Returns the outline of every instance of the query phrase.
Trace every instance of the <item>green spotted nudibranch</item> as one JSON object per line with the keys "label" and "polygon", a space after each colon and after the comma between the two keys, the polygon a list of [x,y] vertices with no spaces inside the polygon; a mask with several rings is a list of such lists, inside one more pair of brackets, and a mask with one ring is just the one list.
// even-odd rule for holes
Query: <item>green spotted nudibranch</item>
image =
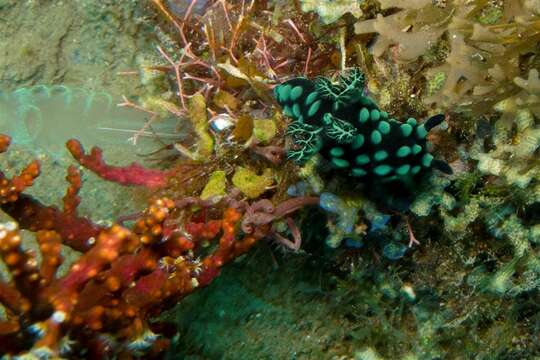
{"label": "green spotted nudibranch", "polygon": [[304,78],[294,78],[274,88],[274,94],[284,114],[292,119],[287,131],[292,141],[292,147],[288,153],[288,157],[302,164],[317,153],[324,158],[335,171],[369,187],[374,191],[382,191],[388,205],[402,209],[403,202],[410,203],[421,179],[433,169],[437,169],[445,173],[452,173],[451,169],[446,162],[436,159],[428,152],[426,136],[431,129],[444,121],[444,115],[438,114],[421,123],[412,117],[402,122],[391,118],[388,113],[380,109],[372,99],[364,95],[364,75],[357,69],[353,69],[334,83],[324,77],[311,80]]}

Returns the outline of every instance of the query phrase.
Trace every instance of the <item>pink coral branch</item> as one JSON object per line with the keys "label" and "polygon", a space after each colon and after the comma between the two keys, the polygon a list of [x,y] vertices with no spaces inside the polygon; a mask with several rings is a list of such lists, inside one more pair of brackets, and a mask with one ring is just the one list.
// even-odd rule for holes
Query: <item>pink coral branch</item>
{"label": "pink coral branch", "polygon": [[410,248],[414,245],[420,245],[420,243],[416,238],[412,229],[412,227],[408,218],[406,220],[409,237],[409,242],[408,247]]}
{"label": "pink coral branch", "polygon": [[306,206],[319,204],[319,197],[298,197],[289,199],[274,207],[270,200],[266,199],[260,200],[251,205],[247,208],[241,223],[242,229],[245,233],[252,233],[257,228],[271,223],[276,220],[284,217]]}
{"label": "pink coral branch", "polygon": [[86,154],[84,149],[80,142],[74,139],[70,139],[66,144],[67,148],[78,163],[90,170],[105,180],[118,183],[124,185],[132,185],[143,186],[149,188],[160,188],[167,185],[168,178],[172,175],[173,171],[163,171],[155,169],[148,169],[137,163],[133,163],[128,166],[114,166],[106,164],[102,156],[102,150],[97,147],[93,147],[90,153]]}
{"label": "pink coral branch", "polygon": [[296,252],[300,249],[302,241],[300,230],[291,217],[287,217],[287,224],[291,233],[293,240],[288,239],[274,230],[272,237],[276,240],[282,245],[291,250]]}

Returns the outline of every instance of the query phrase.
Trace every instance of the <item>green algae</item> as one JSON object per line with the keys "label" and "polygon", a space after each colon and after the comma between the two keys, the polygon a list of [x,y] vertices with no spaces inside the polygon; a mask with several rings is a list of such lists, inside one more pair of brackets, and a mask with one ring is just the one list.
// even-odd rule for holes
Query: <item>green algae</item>
{"label": "green algae", "polygon": [[227,183],[226,174],[224,171],[216,171],[211,174],[207,183],[202,191],[200,195],[201,199],[208,199],[214,197],[224,196],[227,193],[225,192]]}
{"label": "green algae", "polygon": [[268,168],[264,170],[260,175],[254,170],[242,167],[237,167],[231,180],[234,186],[238,188],[245,195],[252,199],[258,198],[263,193],[271,186],[274,184],[274,178],[272,169]]}

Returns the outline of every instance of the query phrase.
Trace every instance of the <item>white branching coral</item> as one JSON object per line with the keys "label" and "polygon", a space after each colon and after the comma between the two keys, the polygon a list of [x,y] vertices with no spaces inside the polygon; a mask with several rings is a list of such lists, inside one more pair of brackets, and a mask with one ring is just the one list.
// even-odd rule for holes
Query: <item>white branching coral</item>
{"label": "white branching coral", "polygon": [[522,107],[526,106],[536,117],[540,118],[540,80],[539,73],[537,69],[530,69],[527,80],[519,77],[515,77],[513,81],[516,85],[523,89],[523,91],[515,97],[517,106]]}
{"label": "white branching coral", "polygon": [[513,132],[514,126],[505,119],[500,119],[495,125],[495,134],[494,139],[495,149],[488,152],[481,151],[482,146],[479,139],[475,146],[471,149],[471,156],[478,161],[478,168],[482,173],[494,175],[504,178],[508,184],[514,185],[525,189],[533,180],[540,181],[540,168],[537,160],[534,154],[540,147],[540,127],[535,125],[533,114],[527,110],[518,110],[514,123],[516,124],[517,132]]}
{"label": "white branching coral", "polygon": [[[433,104],[439,107],[469,106],[475,109],[485,109],[510,96],[522,85],[513,80],[522,73],[523,66],[520,62],[520,56],[537,51],[536,46],[540,33],[538,26],[539,17],[533,2],[524,0],[508,1],[501,5],[491,4],[491,12],[486,10],[486,2],[461,0],[447,1],[444,5],[426,0],[407,1],[387,0],[378,0],[382,8],[396,8],[403,9],[386,17],[378,13],[377,18],[358,22],[355,27],[356,34],[375,33],[379,34],[370,50],[375,57],[391,56],[394,61],[405,63],[414,61],[425,55],[445,56],[444,62],[438,66],[429,68],[425,74],[428,79],[428,96],[424,97],[424,102],[429,105]],[[433,79],[437,84],[429,83]]]}
{"label": "white branching coral", "polygon": [[[404,11],[385,17],[378,13],[376,19],[368,20],[355,24],[355,34],[376,33],[380,35],[372,47],[371,50],[374,56],[378,57],[383,55],[390,47],[396,46],[395,56],[396,60],[403,62],[411,61],[416,59],[427,51],[429,47],[435,44],[445,30],[444,27],[433,24],[428,24],[422,25],[418,16],[411,17],[409,13]],[[432,8],[429,15],[430,18],[444,20],[444,13],[436,8]]]}

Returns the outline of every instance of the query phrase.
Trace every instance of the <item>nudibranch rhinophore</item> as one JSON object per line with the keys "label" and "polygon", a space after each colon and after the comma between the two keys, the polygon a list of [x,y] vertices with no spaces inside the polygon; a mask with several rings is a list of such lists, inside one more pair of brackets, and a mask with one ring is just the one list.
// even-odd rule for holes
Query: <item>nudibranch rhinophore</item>
{"label": "nudibranch rhinophore", "polygon": [[426,136],[431,129],[444,121],[444,115],[440,114],[433,116],[423,123],[418,123],[416,119],[410,118],[403,122],[390,118],[388,113],[380,109],[372,99],[364,95],[364,76],[359,69],[353,69],[341,76],[336,84],[323,77],[312,80],[300,77],[292,79],[275,87],[274,94],[285,115],[293,119],[286,130],[292,141],[292,147],[288,153],[289,158],[301,164],[317,153],[330,164],[332,169],[341,175],[349,177],[369,188],[368,195],[384,201],[385,205],[395,209],[405,210],[418,192],[420,181],[435,168],[448,174],[453,172],[446,162],[435,158],[428,150]]}

